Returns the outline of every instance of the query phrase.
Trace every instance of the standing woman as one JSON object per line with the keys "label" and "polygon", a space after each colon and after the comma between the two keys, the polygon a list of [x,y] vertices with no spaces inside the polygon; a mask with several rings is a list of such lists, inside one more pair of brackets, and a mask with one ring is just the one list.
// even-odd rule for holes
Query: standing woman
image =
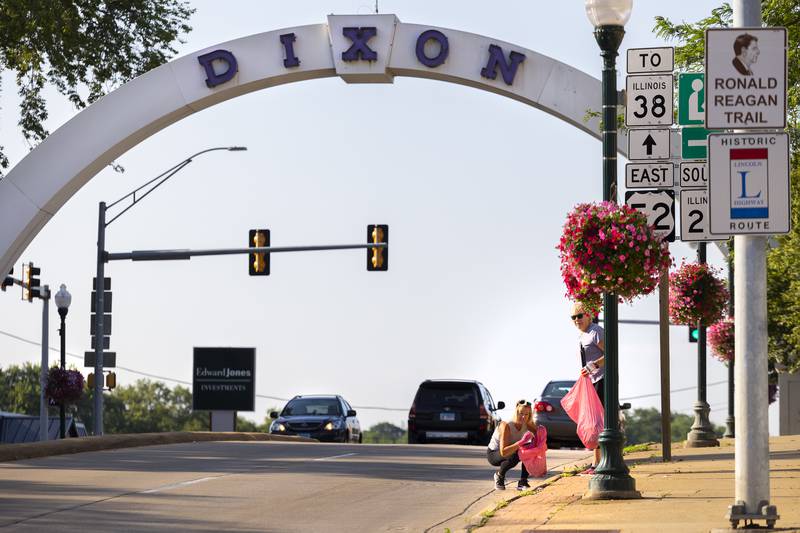
{"label": "standing woman", "polygon": [[[531,402],[521,400],[516,403],[515,414],[511,422],[502,421],[494,431],[487,450],[487,458],[490,464],[500,468],[494,475],[495,490],[505,490],[505,474],[520,462],[518,451],[521,446],[532,440],[536,430],[536,425],[532,417]],[[530,488],[528,481],[528,472],[522,463],[520,479],[517,486],[517,490],[524,490]]]}

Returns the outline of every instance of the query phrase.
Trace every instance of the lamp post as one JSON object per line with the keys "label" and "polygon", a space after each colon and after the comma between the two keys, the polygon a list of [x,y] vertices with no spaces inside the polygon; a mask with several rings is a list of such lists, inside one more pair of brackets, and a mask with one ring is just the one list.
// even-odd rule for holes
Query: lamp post
{"label": "lamp post", "polygon": [[[108,205],[104,202],[100,202],[99,207],[97,264],[95,285],[95,333],[94,402],[94,436],[103,435],[103,357],[104,347],[103,343],[104,335],[104,266],[107,261],[107,253],[105,249],[105,230],[113,222],[169,179],[192,162],[195,157],[209,152],[222,150],[231,151],[246,151],[247,147],[239,146],[217,147],[204,150],[194,154]],[[106,222],[107,211],[127,198],[132,198],[131,203],[112,218]],[[150,186],[151,187],[137,197],[137,193]]]}
{"label": "lamp post", "polygon": [[[641,494],[635,490],[635,481],[631,476],[622,456],[624,437],[619,428],[618,359],[618,328],[617,295],[604,293],[603,305],[605,322],[605,426],[599,437],[601,452],[601,459],[589,484],[588,498],[601,499],[638,498]],[[594,34],[603,58],[602,85],[602,139],[603,161],[603,201],[617,202],[617,120],[616,57],[624,35],[624,26],[630,17],[633,0],[585,0],[585,7],[588,18],[595,28]]]}
{"label": "lamp post", "polygon": [[[71,301],[71,295],[67,290],[65,284],[61,284],[59,291],[55,294],[54,299],[60,318],[60,327],[59,331],[60,337],[60,367],[62,371],[65,370],[66,363],[65,358],[66,353],[65,344],[66,333],[65,326],[65,321]],[[66,435],[65,418],[65,406],[63,402],[60,405],[60,438],[64,439]]]}

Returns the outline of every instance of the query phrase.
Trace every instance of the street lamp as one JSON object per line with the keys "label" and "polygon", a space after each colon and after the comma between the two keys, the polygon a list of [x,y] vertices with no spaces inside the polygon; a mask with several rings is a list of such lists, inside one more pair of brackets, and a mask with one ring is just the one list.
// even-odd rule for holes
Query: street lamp
{"label": "street lamp", "polygon": [[[589,484],[588,498],[601,499],[632,498],[640,497],[640,493],[635,490],[635,480],[631,477],[622,456],[624,437],[619,428],[618,359],[618,326],[617,295],[604,293],[603,303],[605,324],[605,426],[599,437],[601,452],[601,459]],[[585,0],[586,13],[595,30],[594,34],[603,58],[602,85],[602,139],[603,161],[603,200],[617,203],[617,120],[616,57],[624,35],[624,26],[630,18],[633,0]]]}
{"label": "street lamp", "polygon": [[[98,436],[103,434],[103,355],[104,347],[103,343],[104,333],[104,265],[107,260],[107,253],[105,249],[105,230],[113,222],[169,179],[192,162],[195,157],[209,152],[222,150],[231,151],[247,151],[245,146],[232,146],[230,147],[217,147],[204,150],[190,156],[107,206],[105,202],[100,202],[99,207],[98,237],[97,244],[97,262],[95,294],[95,329],[94,404],[94,435]],[[132,198],[131,203],[110,220],[106,221],[106,212],[127,198]],[[137,197],[137,193],[149,186],[151,187]]]}
{"label": "street lamp", "polygon": [[[60,318],[60,327],[59,331],[60,337],[60,367],[62,371],[65,370],[65,354],[66,356],[65,343],[66,334],[65,325],[65,321],[71,301],[71,295],[67,290],[65,284],[61,284],[59,291],[55,294],[54,299]],[[61,401],[60,408],[60,438],[64,439],[66,435],[65,418],[65,405]]]}

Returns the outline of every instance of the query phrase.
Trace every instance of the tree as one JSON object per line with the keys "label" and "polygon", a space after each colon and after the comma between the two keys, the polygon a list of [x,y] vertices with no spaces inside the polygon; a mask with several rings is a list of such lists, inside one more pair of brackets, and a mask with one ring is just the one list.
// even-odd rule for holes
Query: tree
{"label": "tree", "polygon": [[[800,0],[762,0],[762,18],[765,26],[785,26],[788,31],[787,129],[790,137],[792,232],[777,237],[777,246],[769,250],[767,258],[767,291],[769,350],[770,361],[778,368],[793,372],[800,372],[800,23]],[[732,8],[726,3],[712,11],[708,17],[694,23],[675,23],[657,16],[654,30],[659,37],[678,42],[675,53],[676,68],[692,71],[702,71],[704,67],[704,30],[711,27],[726,27],[732,25]]]}
{"label": "tree", "polygon": [[406,430],[387,422],[381,422],[364,431],[363,443],[390,443],[394,444],[401,443],[405,443],[407,439]]}
{"label": "tree", "polygon": [[[660,411],[654,408],[634,409],[626,419],[625,426],[626,444],[631,445],[650,442],[661,442],[661,416]],[[677,442],[685,440],[694,422],[694,416],[673,412],[671,416],[671,442]],[[720,425],[714,428],[717,436],[722,436],[726,429]]]}
{"label": "tree", "polygon": [[[43,124],[48,115],[42,92],[47,83],[51,84],[77,108],[82,108],[129,80],[162,64],[177,52],[173,44],[192,29],[184,21],[195,11],[181,0],[5,0],[0,5],[0,67],[15,72],[18,93],[21,98],[19,124],[22,135],[32,148],[47,137],[48,133]],[[9,161],[0,145],[0,169],[8,168]]]}
{"label": "tree", "polygon": [[40,365],[27,362],[21,366],[10,365],[4,369],[0,368],[0,410],[14,413],[38,416],[40,407]]}

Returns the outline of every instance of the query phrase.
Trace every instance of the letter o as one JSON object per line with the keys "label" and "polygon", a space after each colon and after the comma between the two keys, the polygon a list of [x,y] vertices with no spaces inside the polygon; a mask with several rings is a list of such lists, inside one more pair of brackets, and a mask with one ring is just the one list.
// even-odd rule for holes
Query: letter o
{"label": "letter o", "polygon": [[[447,37],[441,32],[437,30],[427,30],[419,35],[416,44],[416,55],[419,61],[428,67],[433,68],[437,67],[445,62],[449,53],[449,46]],[[438,42],[440,46],[440,50],[438,55],[432,58],[425,55],[425,44],[430,40],[434,40]]]}

